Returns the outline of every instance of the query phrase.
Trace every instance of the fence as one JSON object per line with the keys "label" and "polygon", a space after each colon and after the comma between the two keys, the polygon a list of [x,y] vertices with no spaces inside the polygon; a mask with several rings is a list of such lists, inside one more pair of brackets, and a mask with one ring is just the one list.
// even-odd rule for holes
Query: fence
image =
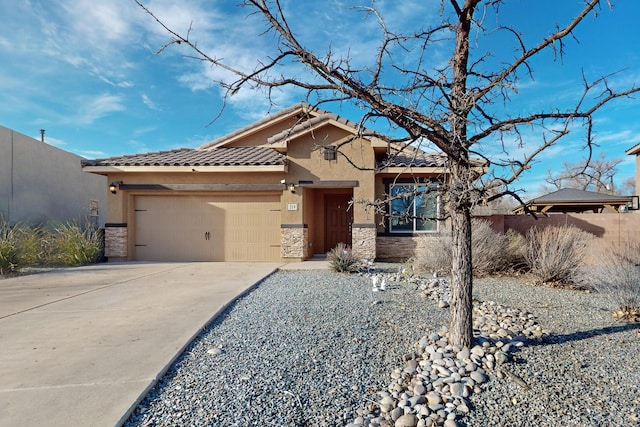
{"label": "fence", "polygon": [[492,228],[499,232],[506,232],[509,228],[524,234],[532,227],[540,227],[564,225],[572,225],[590,233],[601,239],[600,244],[618,246],[629,241],[640,241],[640,213],[627,212],[625,213],[607,213],[557,214],[539,215],[535,218],[529,215],[501,215],[479,216],[478,218],[489,220],[492,224]]}

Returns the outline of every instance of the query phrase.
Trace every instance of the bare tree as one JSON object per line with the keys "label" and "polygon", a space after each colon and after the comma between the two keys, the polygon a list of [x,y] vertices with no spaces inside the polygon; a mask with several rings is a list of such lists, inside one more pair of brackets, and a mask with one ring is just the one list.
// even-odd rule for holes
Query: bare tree
{"label": "bare tree", "polygon": [[[278,53],[267,60],[257,58],[253,69],[238,68],[215,51],[205,52],[190,36],[190,30],[182,34],[167,26],[142,4],[141,0],[134,0],[169,33],[170,40],[159,50],[178,45],[189,48],[192,56],[236,77],[233,81],[219,81],[228,98],[244,88],[263,88],[269,98],[277,88],[292,87],[306,91],[309,102],[316,105],[334,101],[351,102],[363,110],[361,125],[386,120],[396,133],[404,134],[396,142],[415,145],[424,140],[447,156],[450,176],[445,188],[447,211],[451,222],[453,251],[449,334],[452,343],[469,347],[472,342],[471,210],[479,201],[490,201],[509,194],[522,202],[509,185],[515,182],[541,152],[560,143],[561,139],[571,132],[585,131],[586,150],[591,151],[594,113],[615,99],[632,95],[640,89],[635,87],[617,90],[612,87],[608,76],[592,79],[582,76],[582,87],[573,104],[567,108],[550,105],[548,109],[529,113],[518,113],[505,107],[516,93],[522,76],[532,78],[532,60],[551,50],[557,59],[563,56],[566,42],[574,37],[573,30],[589,15],[596,15],[603,0],[587,0],[573,18],[532,45],[515,29],[498,23],[501,0],[442,0],[437,24],[393,32],[373,5],[357,8],[378,22],[381,40],[368,65],[357,67],[349,56],[338,56],[330,48],[322,55],[307,48],[294,32],[279,0],[243,0],[248,15],[259,15],[266,24],[266,36],[274,35]],[[499,33],[511,39],[514,49],[507,58],[493,59],[489,45],[477,43],[484,36],[489,37]],[[491,166],[496,176],[479,177],[474,158],[484,159]],[[527,153],[516,158],[505,148],[513,140],[530,148]],[[443,49],[449,52],[448,61],[432,66],[427,58]],[[538,134],[534,141],[524,134],[532,130]],[[407,51],[411,53],[412,61],[405,61]],[[492,190],[499,187],[503,189],[495,195]],[[501,150],[502,154],[484,154]]]}
{"label": "bare tree", "polygon": [[[597,159],[582,159],[574,163],[564,162],[562,171],[557,173],[551,171],[547,171],[547,177],[545,181],[552,186],[550,191],[555,191],[564,188],[569,188],[608,194],[617,194],[613,181],[614,177],[618,171],[617,166],[622,163],[622,159],[607,159],[605,154],[601,153]],[[544,188],[549,191],[549,186]]]}
{"label": "bare tree", "polygon": [[635,195],[636,193],[636,181],[635,176],[630,176],[623,181],[622,186],[620,190],[620,194],[625,195]]}

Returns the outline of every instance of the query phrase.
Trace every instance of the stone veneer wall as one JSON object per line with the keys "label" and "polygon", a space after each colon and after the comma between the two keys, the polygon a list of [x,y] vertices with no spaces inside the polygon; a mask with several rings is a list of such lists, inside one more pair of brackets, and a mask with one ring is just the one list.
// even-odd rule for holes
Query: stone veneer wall
{"label": "stone veneer wall", "polygon": [[308,228],[297,227],[293,228],[287,227],[283,227],[281,230],[281,254],[282,258],[295,258],[302,259],[308,257],[308,244],[309,240],[308,233]]}
{"label": "stone veneer wall", "polygon": [[376,257],[376,239],[377,231],[374,224],[361,226],[354,224],[352,227],[352,253],[360,258],[374,260]]}
{"label": "stone veneer wall", "polygon": [[416,251],[425,248],[425,243],[430,238],[436,238],[436,234],[425,233],[424,235],[410,236],[404,236],[382,235],[377,237],[376,252],[376,258],[382,260],[399,260],[403,261],[413,256]]}
{"label": "stone veneer wall", "polygon": [[128,255],[128,228],[124,225],[111,226],[106,223],[104,232],[105,244],[105,258],[113,257],[126,258]]}

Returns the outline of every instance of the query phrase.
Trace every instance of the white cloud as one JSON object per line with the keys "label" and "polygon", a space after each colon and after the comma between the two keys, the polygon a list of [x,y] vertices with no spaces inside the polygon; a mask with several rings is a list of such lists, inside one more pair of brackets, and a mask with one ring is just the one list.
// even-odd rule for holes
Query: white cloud
{"label": "white cloud", "polygon": [[145,94],[142,94],[141,97],[144,104],[150,109],[158,111],[161,109],[149,98],[149,96]]}
{"label": "white cloud", "polygon": [[121,96],[108,94],[105,93],[88,99],[83,99],[78,102],[78,112],[76,116],[68,118],[67,121],[71,123],[79,123],[85,125],[89,125],[98,120],[113,113],[125,110],[124,100]]}
{"label": "white cloud", "polygon": [[103,158],[108,156],[104,151],[94,150],[77,150],[76,153],[77,154],[83,157],[88,158]]}

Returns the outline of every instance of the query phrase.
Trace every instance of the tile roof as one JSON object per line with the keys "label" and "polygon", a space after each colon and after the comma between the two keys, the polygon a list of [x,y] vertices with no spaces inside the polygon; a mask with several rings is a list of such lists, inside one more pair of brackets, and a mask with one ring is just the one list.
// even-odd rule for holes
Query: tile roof
{"label": "tile roof", "polygon": [[439,154],[433,154],[418,151],[411,153],[401,153],[389,156],[380,162],[379,167],[385,168],[386,167],[443,167],[446,165],[447,157]]}
{"label": "tile roof", "polygon": [[208,150],[189,149],[185,148],[167,151],[154,152],[99,159],[84,162],[83,166],[263,166],[282,165],[286,164],[286,156],[268,147],[233,147],[231,148],[219,148]]}
{"label": "tile roof", "polygon": [[575,203],[579,202],[584,203],[601,203],[627,201],[630,198],[627,196],[623,196],[606,194],[589,191],[585,191],[577,189],[565,188],[542,196],[531,200],[527,203],[543,204],[544,203]]}

